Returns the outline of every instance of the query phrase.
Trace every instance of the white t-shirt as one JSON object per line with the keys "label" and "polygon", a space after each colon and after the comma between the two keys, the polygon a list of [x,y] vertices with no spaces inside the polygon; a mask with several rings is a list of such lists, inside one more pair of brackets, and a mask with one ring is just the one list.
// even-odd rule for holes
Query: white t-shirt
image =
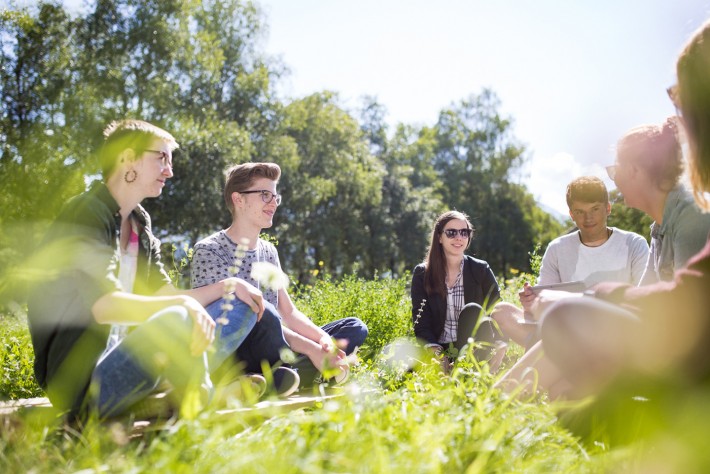
{"label": "white t-shirt", "polygon": [[612,234],[605,243],[597,247],[589,247],[582,244],[578,231],[556,238],[549,245],[543,257],[538,284],[547,284],[576,281],[584,281],[586,288],[603,281],[622,282],[637,285],[643,274],[649,254],[649,248],[645,239],[636,233],[625,231],[612,227]]}

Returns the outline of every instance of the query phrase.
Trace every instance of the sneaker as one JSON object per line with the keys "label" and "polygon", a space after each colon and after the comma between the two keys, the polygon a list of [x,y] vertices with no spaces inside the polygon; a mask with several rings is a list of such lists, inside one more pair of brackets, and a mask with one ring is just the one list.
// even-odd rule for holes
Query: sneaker
{"label": "sneaker", "polygon": [[343,371],[333,377],[334,385],[338,386],[341,385],[345,384],[349,377],[350,372],[350,368],[349,366],[345,366]]}
{"label": "sneaker", "polygon": [[297,372],[290,368],[281,366],[276,368],[272,372],[275,390],[278,395],[282,397],[287,397],[299,389],[300,378]]}
{"label": "sneaker", "polygon": [[349,378],[350,370],[350,366],[344,366],[344,370],[340,371],[338,374],[327,379],[326,380],[322,374],[315,378],[314,383],[316,385],[320,385],[325,384],[330,387],[340,386],[345,384]]}

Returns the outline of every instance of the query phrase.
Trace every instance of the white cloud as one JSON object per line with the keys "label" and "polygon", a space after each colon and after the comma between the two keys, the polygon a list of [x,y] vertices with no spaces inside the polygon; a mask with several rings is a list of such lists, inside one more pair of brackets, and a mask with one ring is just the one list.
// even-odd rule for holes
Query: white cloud
{"label": "white cloud", "polygon": [[608,178],[604,167],[597,164],[582,164],[572,154],[565,152],[559,152],[547,157],[541,157],[535,160],[533,165],[528,164],[527,171],[528,178],[523,182],[533,194],[537,201],[565,215],[569,212],[565,198],[566,187],[569,182],[578,177],[587,175],[596,176],[602,178],[609,189],[613,189],[614,185]]}

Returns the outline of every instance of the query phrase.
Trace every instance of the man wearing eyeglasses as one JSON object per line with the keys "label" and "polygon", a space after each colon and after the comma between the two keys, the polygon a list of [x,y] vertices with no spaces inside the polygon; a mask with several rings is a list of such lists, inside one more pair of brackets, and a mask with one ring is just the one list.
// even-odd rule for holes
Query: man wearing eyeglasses
{"label": "man wearing eyeglasses", "polygon": [[[260,289],[264,296],[266,311],[237,352],[237,358],[246,364],[246,372],[260,372],[262,360],[271,365],[280,363],[281,349],[289,347],[295,352],[307,356],[297,364],[303,381],[309,383],[321,372],[333,374],[334,381],[342,381],[347,375],[346,354],[350,354],[363,343],[368,333],[366,325],[357,317],[346,318],[318,327],[294,305],[286,289],[261,287],[259,281],[251,275],[255,263],[268,262],[280,269],[280,263],[276,246],[259,237],[263,228],[271,228],[276,211],[281,202],[281,196],[277,192],[277,186],[281,171],[278,165],[271,163],[244,163],[228,169],[224,193],[225,202],[232,215],[231,226],[202,240],[195,245],[191,271],[191,280],[193,288],[207,285],[233,273]],[[342,348],[334,347],[333,339],[341,342]]]}
{"label": "man wearing eyeglasses", "polygon": [[[607,220],[611,210],[607,189],[602,180],[591,175],[574,179],[567,187],[566,197],[570,217],[576,225],[577,230],[552,240],[543,257],[537,286],[576,283],[568,291],[582,291],[602,281],[622,282],[637,285],[642,277],[649,254],[648,244],[643,237],[635,233],[607,226]],[[519,344],[528,347],[535,341],[536,324],[526,319],[523,314],[528,314],[537,292],[536,287],[532,287],[526,283],[519,296],[523,311],[511,304],[501,302],[492,315],[503,333]]]}

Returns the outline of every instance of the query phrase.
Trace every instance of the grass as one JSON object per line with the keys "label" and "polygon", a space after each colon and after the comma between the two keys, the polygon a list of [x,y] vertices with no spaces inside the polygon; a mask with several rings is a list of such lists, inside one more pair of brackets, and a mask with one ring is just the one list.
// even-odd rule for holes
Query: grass
{"label": "grass", "polygon": [[[692,392],[671,423],[665,422],[638,439],[610,444],[609,433],[633,433],[649,411],[643,403],[616,403],[631,397],[619,396],[595,402],[593,413],[607,415],[614,422],[583,439],[567,429],[577,419],[590,430],[592,417],[579,410],[565,413],[566,424],[559,421],[559,407],[546,402],[544,397],[520,402],[491,388],[496,378],[467,354],[450,376],[443,376],[436,361],[429,360],[407,341],[412,340],[407,276],[399,279],[378,279],[367,281],[349,277],[337,283],[327,278],[294,292],[297,306],[319,323],[356,314],[369,325],[371,333],[361,366],[356,368],[345,390],[346,395],[308,410],[299,410],[263,419],[244,414],[222,415],[207,411],[194,419],[179,419],[168,429],[130,438],[130,419],[104,423],[90,422],[81,432],[59,428],[53,421],[32,413],[4,419],[0,436],[0,472],[316,472],[427,472],[505,473],[510,472],[676,472],[697,472],[710,463],[704,448],[704,417],[697,415],[710,413],[710,399],[702,389]],[[25,320],[21,314],[0,316],[2,339],[2,399],[41,395],[31,376],[32,352]],[[521,275],[503,285],[504,299],[515,299],[516,286],[529,276]],[[657,414],[669,413],[661,404],[670,397],[658,397]]]}

